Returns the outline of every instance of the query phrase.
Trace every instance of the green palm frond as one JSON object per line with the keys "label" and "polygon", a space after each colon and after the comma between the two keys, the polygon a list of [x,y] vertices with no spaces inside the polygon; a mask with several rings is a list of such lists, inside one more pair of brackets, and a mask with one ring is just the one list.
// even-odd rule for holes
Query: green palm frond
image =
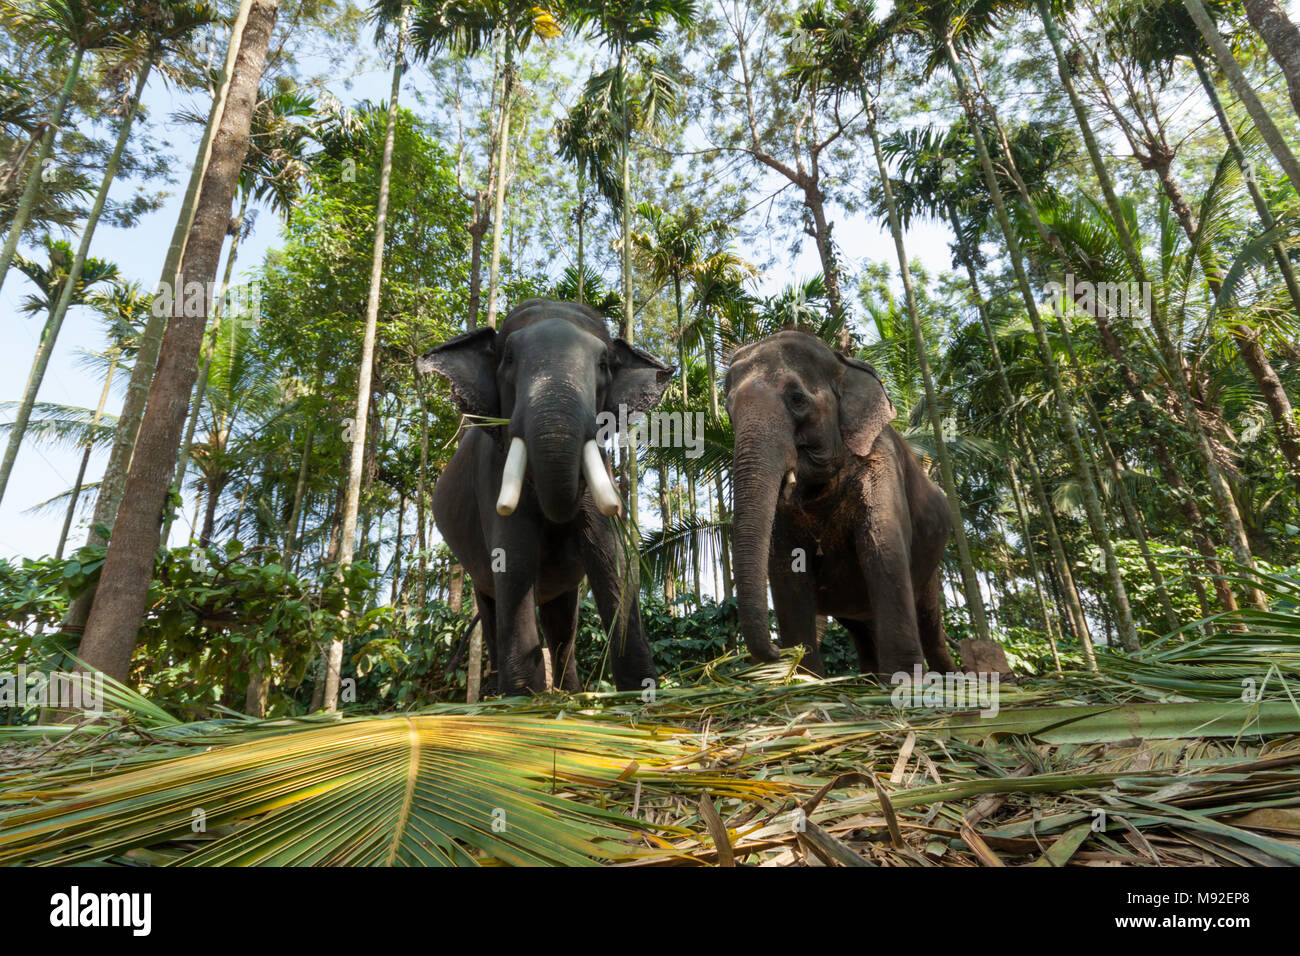
{"label": "green palm frond", "polygon": [[[634,843],[647,824],[570,799],[574,791],[620,789],[671,775],[673,762],[689,753],[666,728],[633,729],[608,723],[475,714],[427,714],[284,724],[252,721],[184,739],[191,752],[138,760],[119,772],[70,771],[21,783],[0,778],[10,798],[41,793],[40,803],[0,814],[0,862],[59,864],[112,859],[166,845],[166,861],[181,865],[579,865],[638,856]],[[196,817],[201,817],[209,839],[191,844]]]}
{"label": "green palm frond", "polygon": [[[101,413],[99,423],[94,422],[94,410],[56,403],[38,402],[32,406],[32,416],[28,424],[24,439],[46,448],[76,449],[88,446],[103,448],[111,444],[116,423],[116,416]],[[0,402],[0,411],[11,413],[19,406],[17,402]],[[12,427],[12,422],[0,423],[0,435],[7,435]]]}
{"label": "green palm frond", "polygon": [[642,565],[652,580],[662,581],[674,574],[690,577],[697,567],[705,572],[715,565],[717,556],[730,539],[731,519],[710,519],[702,514],[692,517],[687,515],[666,527],[649,531],[642,536],[640,545]]}

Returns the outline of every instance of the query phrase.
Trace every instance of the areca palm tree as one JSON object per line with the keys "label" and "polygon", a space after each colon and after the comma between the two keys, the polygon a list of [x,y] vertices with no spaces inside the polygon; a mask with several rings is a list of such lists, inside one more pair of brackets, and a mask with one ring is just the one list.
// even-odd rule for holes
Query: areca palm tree
{"label": "areca palm tree", "polygon": [[[189,315],[179,308],[168,321],[141,426],[96,594],[77,655],[88,668],[99,668],[120,680],[126,678],[145,609],[159,535],[159,526],[184,429],[189,396],[196,378],[206,316]],[[258,89],[278,11],[278,0],[249,0],[233,35],[220,113],[200,164],[204,169],[190,227],[183,241],[184,251],[169,287],[174,288],[177,274],[204,291],[214,283],[248,139]],[[203,314],[209,303],[201,299]]]}
{"label": "areca palm tree", "polygon": [[669,23],[685,28],[692,24],[695,14],[694,0],[573,0],[567,11],[577,27],[593,27],[614,58],[614,64],[603,73],[592,77],[587,86],[587,94],[607,115],[615,117],[620,141],[621,197],[618,210],[621,222],[623,319],[619,333],[628,342],[634,341],[634,305],[632,283],[631,192],[631,137],[634,130],[647,130],[676,109],[675,85],[670,77],[647,62],[641,62],[644,94],[635,108],[631,91],[633,58],[638,49],[657,46],[666,36]]}
{"label": "areca palm tree", "polygon": [[[535,38],[546,39],[560,35],[559,9],[533,0],[445,0],[418,6],[411,29],[414,48],[423,57],[446,47],[463,54],[474,54],[498,42],[503,53],[494,141],[497,152],[495,164],[496,176],[492,226],[493,234],[489,265],[489,284],[486,320],[488,325],[495,327],[498,308],[501,244],[504,228],[504,206],[510,150],[511,114],[514,106],[520,58]],[[381,0],[381,5],[392,6],[394,0]]]}
{"label": "areca palm tree", "polygon": [[[1143,68],[1166,72],[1175,60],[1186,55],[1193,63],[1229,146],[1229,152],[1243,176],[1264,229],[1277,230],[1277,224],[1253,174],[1251,164],[1222,107],[1202,55],[1205,43],[1181,5],[1171,2],[1152,8],[1123,6],[1107,12],[1106,33],[1108,41]],[[1300,487],[1300,425],[1296,421],[1290,397],[1261,342],[1259,332],[1241,324],[1229,327],[1232,341],[1271,414],[1279,448],[1287,462],[1294,482]],[[1166,160],[1157,165],[1162,185],[1177,214],[1189,242],[1198,246],[1203,254],[1202,265],[1210,291],[1217,299],[1223,287],[1224,270],[1216,260],[1213,245],[1202,231],[1199,215],[1191,206]],[[1271,249],[1295,306],[1300,311],[1300,292],[1288,255],[1278,242]],[[1226,192],[1221,176],[1217,176],[1211,194]],[[1149,112],[1156,113],[1157,103],[1151,102]]]}
{"label": "areca palm tree", "polygon": [[26,181],[0,256],[0,283],[2,287],[40,192],[50,157],[86,54],[116,43],[142,26],[135,12],[112,0],[46,0],[33,4],[5,0],[0,6],[0,14],[18,34],[25,36],[53,56],[70,55],[64,83],[49,110],[44,133],[34,160],[28,169]]}
{"label": "areca palm tree", "polygon": [[[1186,359],[1175,348],[1168,323],[1161,307],[1154,298],[1150,316],[1151,329],[1165,372],[1208,480],[1215,509],[1227,532],[1234,559],[1246,569],[1254,568],[1253,557],[1239,511],[1200,417],[1189,383]],[[1047,0],[1036,0],[1038,12],[1057,64],[1058,73],[1074,113],[1094,172],[1099,182],[1114,231],[1136,281],[1144,285],[1149,282],[1146,267],[1129,225],[1130,219],[1121,205],[1083,102],[1074,84],[1073,71],[1062,43],[1054,12]],[[1200,0],[1185,0],[1188,11],[1212,48],[1224,47]],[[948,30],[946,46],[959,91],[964,90],[964,82]],[[1263,594],[1256,589],[1250,589],[1252,602],[1261,607],[1265,604]],[[1261,121],[1272,127],[1271,119],[1265,114]],[[985,165],[986,148],[981,151],[981,164]],[[976,128],[977,149],[983,143]],[[1243,98],[1254,95],[1248,86]],[[1299,168],[1292,181],[1300,182]],[[1027,280],[1021,287],[1028,291]]]}
{"label": "areca palm tree", "polygon": [[[306,174],[305,150],[308,139],[319,129],[319,122],[294,122],[298,120],[320,120],[314,98],[299,89],[270,91],[261,98],[255,111],[250,136],[249,152],[240,176],[238,212],[232,221],[231,238],[220,289],[229,291],[240,242],[252,225],[246,219],[250,199],[269,200],[271,207],[287,221]],[[190,416],[178,461],[174,487],[179,492],[183,487],[196,426],[206,392],[213,356],[223,320],[226,296],[222,295],[214,302],[208,342],[191,406]],[[169,519],[164,526],[164,541],[170,526]],[[250,317],[241,314],[234,319],[241,321]]]}
{"label": "areca palm tree", "polygon": [[[338,563],[342,573],[351,564],[354,553],[368,430],[384,250],[397,116],[397,104],[404,64],[404,53],[408,29],[409,7],[403,3],[398,14],[396,43],[377,198],[374,237],[361,357],[358,370],[353,433],[356,437],[349,450],[349,466],[340,529]],[[323,704],[326,711],[337,710],[342,662],[342,639],[334,638],[327,649]],[[391,5],[381,3],[374,14],[382,27],[391,12]]]}
{"label": "areca palm tree", "polygon": [[[555,131],[557,151],[561,158],[573,165],[577,172],[577,201],[574,215],[577,233],[577,250],[574,275],[579,280],[584,280],[587,274],[585,259],[585,224],[588,210],[587,183],[592,182],[600,194],[618,211],[621,195],[614,166],[618,139],[609,114],[585,95],[580,95],[576,103],[556,125]],[[584,281],[578,281],[575,285],[572,298],[581,303],[588,302]]]}
{"label": "areca palm tree", "polygon": [[991,35],[1009,10],[1003,0],[921,0],[914,6],[903,9],[897,20],[899,27],[920,38],[931,71],[945,67],[951,76],[973,140],[986,191],[992,205],[1043,362],[1043,369],[1065,437],[1068,454],[1083,494],[1085,510],[1093,537],[1104,557],[1120,633],[1126,647],[1134,650],[1139,643],[1125,584],[1106,523],[1095,476],[1084,447],[1078,420],[1067,394],[1029,278],[1024,253],[1012,221],[984,133],[980,107],[970,87],[962,51],[968,51]]}
{"label": "areca palm tree", "polygon": [[33,365],[33,369],[0,468],[0,500],[2,500],[25,431],[26,423],[38,392],[68,309],[72,305],[80,274],[87,261],[92,240],[122,158],[146,83],[155,62],[173,44],[185,41],[198,27],[213,20],[217,14],[205,4],[182,1],[159,4],[150,4],[131,11],[136,15],[127,26],[140,34],[137,39],[121,34],[118,43],[130,42],[134,59],[138,59],[137,80],[112,151],[109,156],[101,182],[83,228],[79,244],[68,271],[71,280],[63,283],[62,293],[51,310],[46,332],[42,337]]}
{"label": "areca palm tree", "polygon": [[639,203],[636,209],[637,215],[646,220],[650,227],[649,232],[633,232],[630,237],[634,254],[645,266],[650,280],[656,287],[671,286],[675,311],[682,402],[689,405],[683,288],[703,264],[703,252],[708,234],[719,232],[720,224],[704,222],[694,209],[673,214],[652,203]]}
{"label": "areca palm tree", "polygon": [[752,264],[725,248],[704,255],[690,274],[692,293],[690,309],[694,317],[687,325],[684,332],[688,348],[703,344],[709,383],[709,402],[711,418],[719,419],[717,362],[720,344],[720,330],[740,310],[745,308],[751,300],[744,287],[746,282],[756,277],[759,272]]}

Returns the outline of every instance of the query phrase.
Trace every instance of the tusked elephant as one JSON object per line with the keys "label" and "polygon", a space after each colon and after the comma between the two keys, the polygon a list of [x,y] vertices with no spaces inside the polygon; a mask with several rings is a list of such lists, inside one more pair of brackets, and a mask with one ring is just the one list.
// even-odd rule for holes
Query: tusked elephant
{"label": "tusked elephant", "polygon": [[955,671],[940,618],[939,564],[951,531],[951,515],[945,496],[928,478],[911,450],[890,424],[897,415],[874,368],[863,362],[842,356],[808,333],[785,331],[735,350],[726,377],[726,403],[734,428],[734,568],[742,634],[753,657],[767,662],[779,656],[769,637],[767,593],[769,582],[782,646],[805,645],[804,666],[818,675],[825,674],[814,621],[819,614],[835,617],[853,637],[863,672],[889,675],[924,662],[937,671]]}
{"label": "tusked elephant", "polygon": [[596,438],[598,412],[646,412],[660,400],[673,370],[649,355],[610,335],[600,314],[586,305],[532,298],[515,307],[497,330],[485,327],[458,336],[418,357],[417,370],[447,378],[454,403],[468,415],[509,420],[507,425],[470,425],[434,489],[433,510],[438,529],[473,581],[490,658],[498,673],[498,691],[507,695],[546,691],[547,683],[536,618],[550,650],[555,684],[569,691],[580,690],[575,657],[580,582],[585,574],[610,640],[613,677],[619,690],[640,689],[656,676],[649,645],[641,629],[636,593],[628,593],[625,552],[609,518],[621,511],[621,501]]}

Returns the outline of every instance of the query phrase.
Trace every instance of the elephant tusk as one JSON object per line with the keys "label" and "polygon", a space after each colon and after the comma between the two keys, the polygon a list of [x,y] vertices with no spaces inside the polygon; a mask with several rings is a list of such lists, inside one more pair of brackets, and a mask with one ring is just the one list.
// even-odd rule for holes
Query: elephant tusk
{"label": "elephant tusk", "polygon": [[519,437],[513,437],[503,469],[500,492],[496,507],[498,514],[505,516],[512,514],[518,505],[521,494],[527,459],[527,450],[524,440]]}
{"label": "elephant tusk", "polygon": [[792,496],[796,482],[796,477],[794,469],[790,469],[786,474],[783,481],[782,494],[783,500],[789,502]]}
{"label": "elephant tusk", "polygon": [[582,470],[598,509],[603,515],[612,516],[620,514],[622,503],[610,480],[601,451],[594,440],[588,440],[582,448]]}

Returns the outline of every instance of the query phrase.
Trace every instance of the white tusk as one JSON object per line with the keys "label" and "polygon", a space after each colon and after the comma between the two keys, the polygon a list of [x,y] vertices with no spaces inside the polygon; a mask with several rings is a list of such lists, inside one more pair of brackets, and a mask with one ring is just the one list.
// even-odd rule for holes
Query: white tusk
{"label": "white tusk", "polygon": [[582,458],[583,473],[599,511],[606,516],[614,516],[621,512],[622,502],[610,480],[601,451],[594,440],[588,440],[583,447]]}
{"label": "white tusk", "polygon": [[527,451],[525,443],[521,437],[513,437],[503,469],[501,487],[496,507],[498,514],[508,516],[517,508],[521,493],[527,458]]}
{"label": "white tusk", "polygon": [[792,469],[786,473],[783,481],[782,494],[783,501],[789,501],[793,493],[794,487],[796,483],[796,477],[794,469]]}

